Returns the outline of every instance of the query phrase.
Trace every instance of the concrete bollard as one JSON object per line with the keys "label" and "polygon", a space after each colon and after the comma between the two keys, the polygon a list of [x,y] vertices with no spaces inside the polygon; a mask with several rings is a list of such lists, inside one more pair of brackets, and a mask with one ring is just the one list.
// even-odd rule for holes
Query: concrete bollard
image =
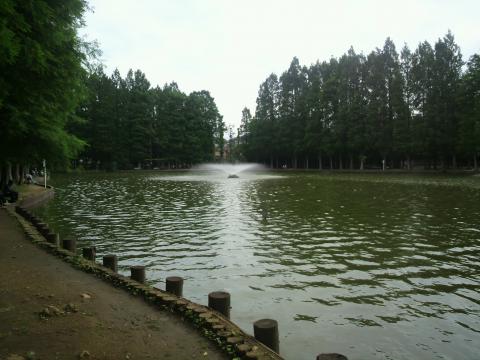
{"label": "concrete bollard", "polygon": [[209,293],[208,298],[208,307],[224,315],[226,318],[230,318],[230,295],[228,292],[218,291],[217,292],[213,292]]}
{"label": "concrete bollard", "polygon": [[30,221],[31,221],[34,226],[38,229],[38,224],[42,223],[41,222],[40,218],[36,217],[38,216],[32,215],[32,217]]}
{"label": "concrete bollard", "polygon": [[86,259],[91,261],[95,261],[96,257],[96,249],[97,248],[93,247],[82,248],[82,256]]}
{"label": "concrete bollard", "polygon": [[36,223],[35,225],[37,229],[38,231],[40,227],[42,224],[45,224],[41,218],[37,217],[36,218]]}
{"label": "concrete bollard", "polygon": [[46,225],[46,223],[44,223],[41,219],[37,218],[36,217],[36,221],[35,225],[38,231],[39,230],[40,232],[40,228],[44,225]]}
{"label": "concrete bollard", "polygon": [[106,255],[104,256],[103,257],[103,266],[108,268],[115,272],[119,271],[118,270],[118,260],[116,255]]}
{"label": "concrete bollard", "polygon": [[46,225],[42,227],[40,232],[43,236],[43,237],[47,238],[48,234],[53,231],[47,226],[49,225]]}
{"label": "concrete bollard", "polygon": [[32,222],[32,220],[34,216],[29,210],[25,210],[24,214],[23,215],[24,218],[31,222]]}
{"label": "concrete bollard", "polygon": [[57,246],[59,245],[59,235],[55,233],[50,231],[51,232],[48,232],[46,237],[47,241],[48,242]]}
{"label": "concrete bollard", "polygon": [[255,322],[253,326],[254,326],[254,335],[255,339],[259,341],[277,353],[279,353],[279,339],[278,324],[276,320],[268,319],[262,319]]}
{"label": "concrete bollard", "polygon": [[74,253],[76,252],[76,239],[63,239],[62,244],[63,249],[67,250]]}
{"label": "concrete bollard", "polygon": [[131,268],[130,266],[131,274],[131,279],[136,281],[140,283],[145,283],[146,278],[145,271],[145,267],[143,266],[132,266]]}
{"label": "concrete bollard", "polygon": [[168,292],[173,294],[179,297],[183,297],[183,278],[181,277],[171,276],[173,277],[167,277],[166,280],[166,292]]}
{"label": "concrete bollard", "polygon": [[40,223],[37,227],[37,229],[42,235],[42,236],[46,237],[50,231],[48,224],[44,223]]}
{"label": "concrete bollard", "polygon": [[335,353],[321,353],[323,354],[319,354],[316,358],[316,360],[348,360],[348,358],[343,355]]}

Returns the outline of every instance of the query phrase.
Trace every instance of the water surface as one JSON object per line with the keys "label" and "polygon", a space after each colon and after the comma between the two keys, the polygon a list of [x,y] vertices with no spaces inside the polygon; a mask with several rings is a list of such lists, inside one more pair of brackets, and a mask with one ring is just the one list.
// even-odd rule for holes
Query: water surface
{"label": "water surface", "polygon": [[131,172],[127,173],[59,176],[52,182],[57,188],[55,199],[39,212],[62,234],[72,234],[78,237],[80,246],[96,245],[99,256],[112,252],[119,255],[120,271],[126,274],[130,265],[139,264],[147,266],[147,275],[153,285],[163,288],[165,276],[179,275],[185,277],[184,296],[205,305],[209,291],[226,290],[232,294],[232,319],[250,334],[254,320],[267,317],[279,320],[281,354],[288,359],[314,359],[319,352],[340,352],[351,359],[477,359],[480,345],[480,177],[459,177],[411,175],[290,173],[286,172],[243,175],[237,180],[205,172],[185,173]]}

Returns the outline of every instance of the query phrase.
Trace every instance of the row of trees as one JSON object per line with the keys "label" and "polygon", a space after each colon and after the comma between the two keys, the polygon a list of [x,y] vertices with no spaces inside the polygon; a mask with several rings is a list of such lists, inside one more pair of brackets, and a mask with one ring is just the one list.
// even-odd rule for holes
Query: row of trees
{"label": "row of trees", "polygon": [[32,1],[0,0],[0,183],[5,183],[12,175],[19,180],[30,165],[39,164],[43,158],[57,164],[65,164],[81,150],[84,142],[66,131],[67,124],[76,120],[75,111],[84,93],[83,79],[85,73],[84,66],[89,48],[77,35],[77,31],[81,24],[86,5],[85,0],[72,0],[56,1],[38,0]]}
{"label": "row of trees", "polygon": [[367,166],[384,166],[410,168],[416,163],[435,168],[456,167],[459,162],[476,167],[480,149],[480,55],[472,55],[465,72],[460,50],[450,31],[433,46],[426,42],[420,43],[413,53],[405,44],[399,55],[393,42],[388,37],[382,49],[378,48],[367,56],[355,52],[352,48],[338,59],[316,63],[308,67],[300,65],[298,59],[294,58],[289,67],[279,78],[273,73],[260,85],[254,117],[246,107],[242,113],[242,121],[238,133],[237,153],[248,160],[264,162],[272,167],[363,168]]}
{"label": "row of trees", "polygon": [[97,168],[131,168],[140,164],[180,166],[213,159],[215,146],[223,151],[225,127],[213,99],[207,91],[193,92],[187,95],[180,91],[175,83],[153,89],[141,71],[130,71],[124,79],[116,70],[110,78],[104,74],[101,66],[95,65],[98,52],[96,45],[84,42],[78,35],[87,6],[86,0],[70,0],[56,1],[40,0],[30,1],[0,0],[0,186],[13,178],[19,183],[30,168],[40,166],[45,158],[50,168],[63,169],[71,165],[71,159],[79,159],[86,166]]}
{"label": "row of trees", "polygon": [[72,132],[89,143],[81,157],[85,166],[92,168],[115,169],[128,169],[136,166],[183,167],[200,162],[213,160],[215,147],[223,149],[223,135],[225,127],[214,100],[207,91],[192,92],[188,95],[180,91],[176,83],[167,84],[162,88],[158,87],[152,88],[144,73],[130,70],[124,79],[116,69],[110,77],[99,67],[87,77],[88,96],[78,113],[85,121],[70,128]]}

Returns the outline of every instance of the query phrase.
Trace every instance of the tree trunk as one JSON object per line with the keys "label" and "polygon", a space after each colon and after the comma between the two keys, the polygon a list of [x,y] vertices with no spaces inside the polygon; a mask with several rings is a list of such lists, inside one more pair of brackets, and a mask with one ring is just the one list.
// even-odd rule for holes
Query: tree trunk
{"label": "tree trunk", "polygon": [[23,184],[24,183],[25,175],[26,175],[25,171],[25,167],[24,165],[20,165],[19,172],[20,175],[19,184]]}
{"label": "tree trunk", "polygon": [[353,170],[353,165],[354,167],[353,160],[353,156],[350,155],[350,166],[349,164],[350,170]]}
{"label": "tree trunk", "polygon": [[360,170],[363,171],[364,169],[364,158],[362,155],[360,158]]}
{"label": "tree trunk", "polygon": [[478,154],[476,153],[475,152],[473,158],[474,170],[477,171],[478,171],[478,165],[477,158]]}
{"label": "tree trunk", "polygon": [[319,170],[323,170],[322,163],[322,157],[320,152],[318,156],[319,166]]}
{"label": "tree trunk", "polygon": [[16,163],[18,164],[15,164],[15,169],[14,176],[15,174],[14,182],[17,184],[21,184],[20,168],[20,164]]}
{"label": "tree trunk", "polygon": [[329,157],[330,161],[330,170],[334,169],[333,168],[333,160],[332,156]]}
{"label": "tree trunk", "polygon": [[407,155],[407,170],[409,170],[410,172],[411,168],[411,160],[410,155]]}
{"label": "tree trunk", "polygon": [[452,165],[453,169],[456,169],[457,167],[457,162],[455,153],[452,157]]}
{"label": "tree trunk", "polygon": [[6,174],[5,179],[7,184],[11,179],[12,181],[12,167],[10,163],[7,163],[6,170]]}
{"label": "tree trunk", "polygon": [[382,163],[382,170],[385,171],[386,169],[386,163],[387,159],[386,161],[386,156],[383,156]]}
{"label": "tree trunk", "polygon": [[293,168],[296,169],[297,169],[297,159],[296,154],[293,159]]}
{"label": "tree trunk", "polygon": [[305,164],[305,166],[308,171],[309,167],[309,158],[307,157],[305,161],[306,166]]}
{"label": "tree trunk", "polygon": [[273,169],[273,156],[270,156],[270,168]]}
{"label": "tree trunk", "polygon": [[339,158],[339,169],[342,170],[343,170],[343,160],[341,155]]}

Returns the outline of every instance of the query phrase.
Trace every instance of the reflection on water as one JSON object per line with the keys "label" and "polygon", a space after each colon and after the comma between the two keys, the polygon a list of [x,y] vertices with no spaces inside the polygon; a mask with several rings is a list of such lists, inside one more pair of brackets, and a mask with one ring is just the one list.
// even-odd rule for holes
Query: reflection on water
{"label": "reflection on water", "polygon": [[96,245],[100,255],[113,252],[119,255],[121,272],[134,264],[144,264],[153,284],[162,287],[165,276],[178,275],[186,278],[184,295],[205,305],[209,291],[224,290],[232,293],[232,319],[250,333],[253,321],[266,317],[278,319],[280,326],[281,353],[288,359],[313,359],[318,352],[340,352],[352,359],[476,359],[480,340],[480,261],[480,178],[459,178],[412,176],[287,174],[246,174],[238,179],[228,179],[223,175],[201,174],[125,173],[58,177],[55,184],[58,188],[55,200],[40,210],[50,223],[63,234],[74,233],[79,239],[79,246]]}

